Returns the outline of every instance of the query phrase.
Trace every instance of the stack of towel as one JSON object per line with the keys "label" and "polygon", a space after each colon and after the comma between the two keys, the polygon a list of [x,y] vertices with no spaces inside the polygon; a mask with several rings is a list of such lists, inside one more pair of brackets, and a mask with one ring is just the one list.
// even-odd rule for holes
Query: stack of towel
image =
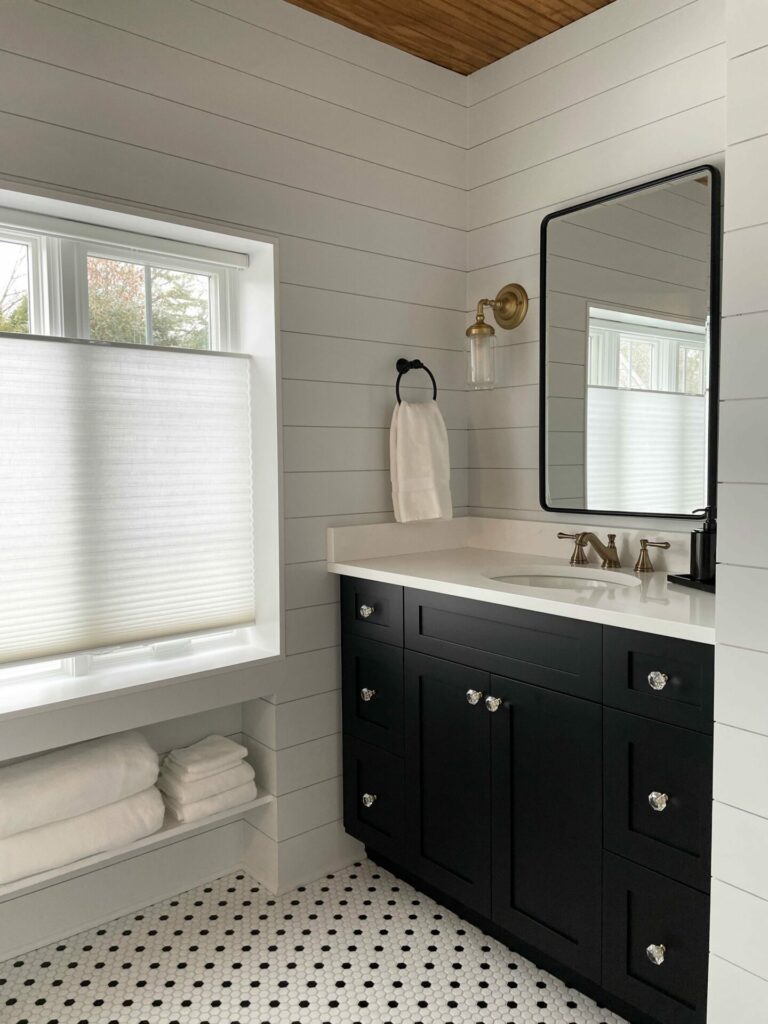
{"label": "stack of towel", "polygon": [[88,856],[127,845],[158,830],[163,825],[164,811],[162,798],[155,785],[158,774],[158,755],[140,733],[130,732],[86,742],[0,768],[0,884],[59,867]]}
{"label": "stack of towel", "polygon": [[257,797],[257,789],[254,780],[254,769],[243,760],[248,752],[245,747],[223,736],[212,735],[189,747],[173,750],[164,760],[157,785],[164,793],[166,805],[173,816],[180,822],[191,822],[249,802]]}

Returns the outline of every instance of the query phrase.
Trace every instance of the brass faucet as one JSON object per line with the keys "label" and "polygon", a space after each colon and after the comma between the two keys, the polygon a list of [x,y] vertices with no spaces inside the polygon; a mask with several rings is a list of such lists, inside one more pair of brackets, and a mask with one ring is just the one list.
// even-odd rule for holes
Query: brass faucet
{"label": "brass faucet", "polygon": [[588,565],[588,559],[584,550],[588,544],[592,546],[600,558],[602,568],[614,569],[622,567],[620,562],[615,542],[616,534],[608,534],[608,544],[604,545],[593,532],[581,532],[574,534],[558,532],[557,537],[561,539],[569,539],[574,540],[575,544],[570,560],[570,565]]}

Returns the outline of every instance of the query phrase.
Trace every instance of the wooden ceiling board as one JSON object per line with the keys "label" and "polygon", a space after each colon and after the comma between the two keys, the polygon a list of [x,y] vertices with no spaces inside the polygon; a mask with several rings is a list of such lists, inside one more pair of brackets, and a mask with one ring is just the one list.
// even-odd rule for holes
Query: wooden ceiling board
{"label": "wooden ceiling board", "polygon": [[540,38],[609,4],[615,0],[288,0],[293,4],[428,61],[462,74],[470,74]]}

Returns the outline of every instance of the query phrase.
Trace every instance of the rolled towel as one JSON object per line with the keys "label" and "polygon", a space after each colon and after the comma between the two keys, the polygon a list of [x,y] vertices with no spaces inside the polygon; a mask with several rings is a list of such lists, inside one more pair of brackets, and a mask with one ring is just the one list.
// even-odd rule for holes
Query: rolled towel
{"label": "rolled towel", "polygon": [[153,786],[119,801],[71,818],[34,828],[0,840],[0,885],[68,864],[97,853],[125,846],[160,829],[164,819],[164,804],[159,790]]}
{"label": "rolled towel", "polygon": [[143,791],[155,783],[158,773],[158,755],[139,732],[127,732],[77,744],[14,764],[0,769],[0,838],[80,815]]}
{"label": "rolled towel", "polygon": [[200,778],[223,771],[238,764],[248,753],[246,748],[223,736],[211,735],[188,747],[172,750],[165,759],[172,764],[177,773],[186,778]]}
{"label": "rolled towel", "polygon": [[172,770],[172,766],[164,766],[158,779],[157,786],[165,794],[178,803],[184,805],[208,798],[242,785],[254,779],[255,773],[253,767],[244,761],[234,767],[215,774],[197,779],[183,780]]}
{"label": "rolled towel", "polygon": [[190,803],[182,804],[170,797],[166,796],[166,805],[173,816],[180,822],[192,822],[231,808],[247,803],[256,798],[258,789],[253,781],[249,782],[213,796]]}

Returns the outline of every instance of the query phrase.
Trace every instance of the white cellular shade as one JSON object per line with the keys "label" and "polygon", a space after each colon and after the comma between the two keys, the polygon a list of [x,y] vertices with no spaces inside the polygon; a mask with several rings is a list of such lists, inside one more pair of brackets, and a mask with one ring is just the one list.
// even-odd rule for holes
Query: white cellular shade
{"label": "white cellular shade", "polygon": [[249,359],[231,355],[2,336],[0,346],[0,662],[50,656],[254,622],[253,514]]}
{"label": "white cellular shade", "polygon": [[620,511],[646,510],[656,513],[685,515],[706,505],[707,440],[706,422],[707,400],[704,396],[614,388],[588,387],[587,392],[587,508]]}

